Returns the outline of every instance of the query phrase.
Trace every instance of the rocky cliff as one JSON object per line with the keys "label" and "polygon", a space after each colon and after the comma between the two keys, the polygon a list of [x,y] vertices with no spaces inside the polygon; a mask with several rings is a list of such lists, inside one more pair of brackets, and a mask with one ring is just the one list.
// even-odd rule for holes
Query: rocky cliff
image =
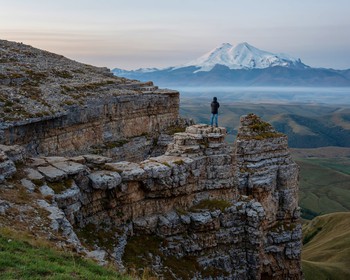
{"label": "rocky cliff", "polygon": [[[147,267],[161,279],[301,279],[300,255],[301,251],[301,228],[297,203],[298,175],[297,165],[292,161],[288,150],[286,137],[274,131],[272,127],[254,115],[242,117],[240,132],[233,148],[224,143],[225,129],[199,125],[189,126],[184,133],[176,133],[165,154],[136,163],[124,161],[115,161],[111,158],[89,154],[73,157],[41,157],[29,158],[20,172],[23,177],[18,182],[30,192],[40,191],[41,196],[36,203],[50,213],[51,227],[62,233],[66,240],[78,250],[96,258],[102,263],[109,261],[116,263],[120,269],[130,269],[138,271]],[[6,179],[15,173],[13,162],[4,151],[2,161],[7,168]],[[10,210],[9,206],[3,212],[3,216]],[[7,147],[7,154],[12,149]]]}
{"label": "rocky cliff", "polygon": [[[176,126],[178,122],[179,93],[177,91],[160,89],[151,82],[147,83],[116,77],[106,68],[100,68],[79,63],[58,55],[44,51],[22,44],[0,40],[0,144],[12,145],[17,144],[24,146],[30,154],[61,155],[76,154],[93,149],[106,151],[131,141],[141,141],[143,147],[148,145],[145,136],[149,139],[157,139],[161,133],[171,126]],[[143,139],[133,139],[144,135]]]}
{"label": "rocky cliff", "polygon": [[[45,239],[59,246],[96,259],[102,264],[113,263],[121,270],[131,271],[138,276],[146,270],[160,279],[302,279],[300,255],[301,249],[301,227],[297,201],[298,181],[298,167],[291,159],[285,135],[279,133],[254,114],[241,117],[241,125],[234,147],[225,142],[226,128],[203,125],[190,125],[185,131],[174,133],[188,124],[178,119],[178,92],[158,89],[152,85],[111,77],[107,70],[82,65],[59,56],[34,49],[28,46],[0,41],[2,65],[0,80],[1,91],[0,164],[0,223],[3,229],[25,232],[37,239]],[[38,88],[36,100],[27,96],[27,86]],[[79,92],[78,102],[61,104],[62,98],[74,99]],[[53,111],[44,116],[36,116],[37,112],[47,107]]]}

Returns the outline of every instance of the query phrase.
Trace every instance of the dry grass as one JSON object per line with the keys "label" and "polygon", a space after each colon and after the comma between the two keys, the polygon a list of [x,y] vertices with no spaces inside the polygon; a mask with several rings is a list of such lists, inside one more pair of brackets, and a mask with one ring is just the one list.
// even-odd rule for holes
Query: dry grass
{"label": "dry grass", "polygon": [[51,222],[48,217],[50,213],[38,206],[36,202],[38,199],[42,199],[41,194],[35,192],[30,194],[23,186],[16,186],[12,189],[2,189],[0,192],[0,196],[2,200],[9,202],[11,206],[7,209],[5,215],[0,215],[0,223],[2,231],[6,230],[7,231],[16,232],[22,239],[26,236],[36,240],[46,240],[50,232],[52,233],[52,237],[59,239],[59,235],[51,231],[50,228]]}
{"label": "dry grass", "polygon": [[292,148],[291,151],[293,158],[310,158],[314,157],[319,158],[333,158],[346,157],[350,157],[350,148],[346,147],[341,147],[329,146],[331,147],[326,147],[314,148],[304,149]]}
{"label": "dry grass", "polygon": [[25,280],[40,279],[105,279],[131,279],[128,277],[124,277],[117,273],[115,269],[99,267],[94,261],[83,259],[82,257],[70,252],[64,252],[56,250],[46,244],[35,244],[22,239],[22,236],[14,235],[14,232],[0,232],[0,265],[1,279],[21,279]]}
{"label": "dry grass", "polygon": [[350,279],[350,212],[339,212],[317,217],[303,226],[304,239],[307,238],[307,243],[303,246],[302,257],[303,262],[302,263],[306,280],[313,279]]}

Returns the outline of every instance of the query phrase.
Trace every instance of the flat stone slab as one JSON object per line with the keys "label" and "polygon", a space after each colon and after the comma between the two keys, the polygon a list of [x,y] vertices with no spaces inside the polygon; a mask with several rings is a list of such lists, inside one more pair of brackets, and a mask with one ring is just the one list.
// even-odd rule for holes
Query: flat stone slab
{"label": "flat stone slab", "polygon": [[51,166],[39,166],[38,169],[38,171],[42,173],[48,181],[53,182],[62,180],[66,178],[67,176],[67,174],[63,171],[55,167]]}
{"label": "flat stone slab", "polygon": [[27,174],[28,179],[33,180],[38,180],[40,181],[44,179],[44,177],[41,173],[34,169],[30,168],[27,168],[24,170]]}
{"label": "flat stone slab", "polygon": [[29,192],[34,192],[35,188],[35,184],[33,183],[29,180],[24,178],[24,179],[21,180],[21,182],[22,186],[26,188]]}
{"label": "flat stone slab", "polygon": [[62,162],[58,162],[51,164],[55,167],[63,171],[69,175],[74,175],[84,171],[87,169],[87,166],[86,166],[82,164],[71,161],[64,161]]}

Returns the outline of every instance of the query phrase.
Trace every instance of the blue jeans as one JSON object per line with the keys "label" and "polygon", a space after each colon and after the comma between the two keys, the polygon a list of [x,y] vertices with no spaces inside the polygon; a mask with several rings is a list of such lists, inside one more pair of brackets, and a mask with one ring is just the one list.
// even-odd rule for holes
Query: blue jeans
{"label": "blue jeans", "polygon": [[218,114],[211,114],[210,124],[212,127],[214,122],[215,122],[215,126],[218,126]]}

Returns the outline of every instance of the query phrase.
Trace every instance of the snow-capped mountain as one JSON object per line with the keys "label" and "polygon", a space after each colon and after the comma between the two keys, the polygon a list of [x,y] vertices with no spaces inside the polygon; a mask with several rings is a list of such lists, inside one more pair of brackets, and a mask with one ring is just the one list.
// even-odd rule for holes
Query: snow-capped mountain
{"label": "snow-capped mountain", "polygon": [[273,86],[350,86],[350,77],[349,70],[338,70],[318,68],[313,68],[304,64],[300,59],[297,59],[285,54],[276,54],[261,50],[247,43],[241,43],[235,46],[225,43],[196,59],[184,64],[160,69],[154,68],[142,68],[135,70],[129,71],[117,68],[111,70],[115,75],[137,80],[146,81],[151,80],[161,86],[202,86],[206,85],[217,86],[229,85],[246,86],[260,86],[264,85]]}
{"label": "snow-capped mountain", "polygon": [[234,46],[228,43],[225,43],[200,57],[197,59],[173,68],[176,69],[184,67],[193,66],[199,68],[194,72],[203,71],[210,71],[217,65],[222,65],[227,67],[230,69],[259,69],[277,66],[288,67],[308,67],[299,60],[284,54],[275,54],[261,50],[245,42]]}

